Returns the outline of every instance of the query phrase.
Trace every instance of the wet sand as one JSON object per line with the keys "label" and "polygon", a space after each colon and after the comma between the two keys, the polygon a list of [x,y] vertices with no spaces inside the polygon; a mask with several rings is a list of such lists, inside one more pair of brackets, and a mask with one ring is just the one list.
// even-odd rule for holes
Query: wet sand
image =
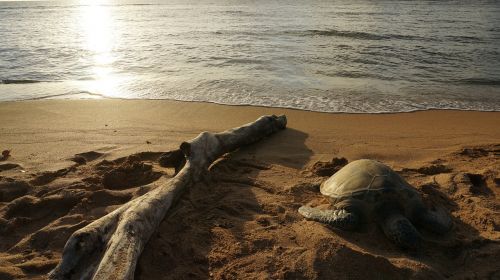
{"label": "wet sand", "polygon": [[[172,176],[173,171],[160,167],[156,160],[162,152],[174,149],[183,141],[194,137],[202,131],[220,131],[250,122],[265,114],[287,114],[289,128],[257,144],[232,153],[211,168],[211,180],[199,184],[185,193],[154,234],[138,263],[136,279],[404,279],[476,278],[480,279],[500,277],[500,268],[495,263],[500,257],[499,209],[500,179],[500,112],[433,111],[391,114],[330,114],[271,108],[165,101],[83,100],[77,101],[51,100],[0,103],[0,150],[11,149],[11,157],[0,162],[0,279],[41,278],[57,264],[65,242],[71,233],[148,190],[141,186],[156,181],[162,176]],[[443,238],[422,231],[428,241],[419,256],[408,255],[391,244],[376,225],[369,223],[358,233],[345,232],[314,222],[304,220],[295,210],[304,204],[328,208],[328,202],[318,192],[319,183],[337,169],[330,160],[343,157],[350,161],[363,158],[380,160],[393,168],[419,190],[427,204],[446,207],[454,217],[455,229]]]}

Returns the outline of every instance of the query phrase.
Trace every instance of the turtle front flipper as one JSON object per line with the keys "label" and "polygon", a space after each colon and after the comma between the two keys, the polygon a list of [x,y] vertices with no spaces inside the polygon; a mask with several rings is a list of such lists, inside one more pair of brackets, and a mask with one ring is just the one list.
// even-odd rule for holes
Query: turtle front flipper
{"label": "turtle front flipper", "polygon": [[359,223],[359,217],[354,213],[349,212],[345,209],[337,210],[323,210],[310,207],[306,206],[303,206],[298,209],[298,212],[306,218],[309,219],[320,222],[325,223],[344,230],[352,230],[358,227]]}
{"label": "turtle front flipper", "polygon": [[400,214],[390,214],[380,221],[380,225],[384,232],[387,237],[398,246],[403,249],[415,250],[419,248],[421,243],[421,236],[415,228],[407,218]]}
{"label": "turtle front flipper", "polygon": [[423,209],[417,212],[415,222],[421,227],[438,234],[443,234],[448,232],[453,226],[453,222],[449,214],[442,208],[437,208],[439,209],[433,210]]}

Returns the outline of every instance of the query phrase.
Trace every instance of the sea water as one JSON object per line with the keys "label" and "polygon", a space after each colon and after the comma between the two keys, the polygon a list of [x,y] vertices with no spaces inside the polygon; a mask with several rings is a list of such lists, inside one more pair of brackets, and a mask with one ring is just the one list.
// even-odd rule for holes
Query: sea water
{"label": "sea water", "polygon": [[81,99],[87,98],[164,99],[284,107],[327,112],[396,112],[433,109],[500,111],[500,1],[377,1],[273,0],[119,1],[88,1],[0,2],[0,101],[57,98]]}

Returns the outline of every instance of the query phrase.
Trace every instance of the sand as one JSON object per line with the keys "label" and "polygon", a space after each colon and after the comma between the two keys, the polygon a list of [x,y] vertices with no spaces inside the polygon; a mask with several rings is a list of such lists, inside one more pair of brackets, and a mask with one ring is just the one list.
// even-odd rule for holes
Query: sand
{"label": "sand", "polygon": [[[52,100],[0,103],[0,150],[9,149],[11,156],[0,162],[0,279],[42,279],[59,261],[63,246],[71,233],[150,189],[142,185],[168,178],[174,172],[157,165],[158,156],[203,131],[220,131],[252,121],[262,114],[287,114],[288,129],[257,144],[227,155],[211,168],[211,178],[186,191],[151,238],[138,263],[135,279],[442,279],[500,279],[500,211],[500,112],[433,111],[392,114],[330,114],[271,108],[164,101],[87,100]],[[447,236],[437,236],[421,231],[427,241],[419,254],[413,255],[403,252],[388,241],[376,225],[370,222],[359,232],[344,232],[316,222],[304,220],[296,211],[299,206],[305,204],[327,208],[329,203],[318,192],[319,184],[341,166],[335,158],[346,158],[349,162],[361,158],[380,160],[393,168],[417,188],[428,204],[445,207],[453,216],[455,227]]]}

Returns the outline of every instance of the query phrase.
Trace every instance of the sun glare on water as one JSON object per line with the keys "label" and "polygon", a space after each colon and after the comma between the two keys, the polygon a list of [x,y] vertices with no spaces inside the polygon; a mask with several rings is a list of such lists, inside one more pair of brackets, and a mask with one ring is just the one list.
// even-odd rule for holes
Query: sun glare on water
{"label": "sun glare on water", "polygon": [[113,63],[116,59],[113,55],[113,49],[116,38],[112,28],[113,18],[111,13],[110,6],[104,5],[107,1],[85,1],[80,8],[81,16],[81,25],[83,38],[82,43],[84,44],[83,49],[87,50],[91,58],[93,80],[88,83],[88,91],[110,97],[122,97],[118,87],[120,78],[114,74]]}

